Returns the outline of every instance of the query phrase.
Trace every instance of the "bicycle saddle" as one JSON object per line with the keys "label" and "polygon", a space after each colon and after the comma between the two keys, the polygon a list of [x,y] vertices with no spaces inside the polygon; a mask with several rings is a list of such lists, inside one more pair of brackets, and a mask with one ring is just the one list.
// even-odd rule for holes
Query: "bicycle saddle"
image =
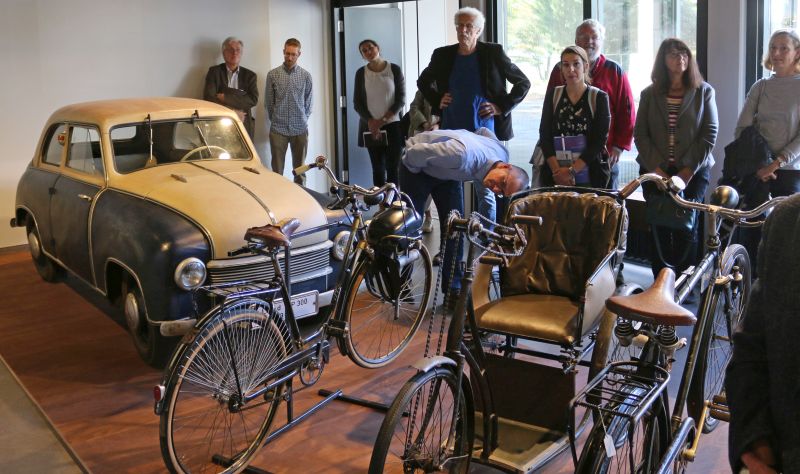
{"label": "bicycle saddle", "polygon": [[298,229],[301,223],[297,218],[286,218],[274,225],[270,224],[258,227],[252,227],[247,229],[244,239],[248,241],[260,242],[269,247],[273,247],[289,245],[292,234]]}
{"label": "bicycle saddle", "polygon": [[606,308],[620,316],[629,320],[662,325],[677,326],[690,326],[695,324],[697,319],[693,313],[674,302],[675,296],[675,274],[670,268],[664,268],[660,272],[652,286],[641,293],[628,296],[613,296],[606,300]]}

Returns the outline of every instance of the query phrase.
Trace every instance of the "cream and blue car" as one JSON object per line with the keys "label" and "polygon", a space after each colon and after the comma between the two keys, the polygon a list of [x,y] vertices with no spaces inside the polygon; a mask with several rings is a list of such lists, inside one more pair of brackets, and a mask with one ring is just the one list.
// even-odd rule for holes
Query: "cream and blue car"
{"label": "cream and blue car", "polygon": [[[264,167],[236,114],[229,109],[204,101],[176,98],[110,100],[76,104],[61,108],[48,119],[32,161],[19,182],[12,226],[26,227],[31,256],[40,275],[46,280],[55,281],[65,269],[120,305],[138,352],[146,362],[158,366],[169,354],[170,340],[161,333],[173,334],[176,327],[185,327],[198,315],[193,290],[204,284],[230,282],[273,274],[265,258],[250,256],[229,258],[227,252],[242,246],[246,228],[276,222],[285,217],[298,217],[302,223],[301,230],[324,225],[338,217],[320,205],[321,198]],[[294,310],[299,317],[315,314],[330,302],[335,281],[334,229],[302,236],[291,243],[291,276]]]}

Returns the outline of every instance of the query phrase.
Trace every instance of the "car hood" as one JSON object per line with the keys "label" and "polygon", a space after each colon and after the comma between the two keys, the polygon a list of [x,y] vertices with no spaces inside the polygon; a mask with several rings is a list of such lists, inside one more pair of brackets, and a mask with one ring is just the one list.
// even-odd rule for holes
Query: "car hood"
{"label": "car hood", "polygon": [[[177,163],[144,169],[118,178],[109,186],[145,198],[169,207],[193,220],[211,235],[214,259],[228,258],[227,252],[240,247],[244,244],[243,237],[247,228],[278,222],[285,218],[298,218],[301,222],[301,230],[327,223],[324,211],[315,199],[291,181],[273,172],[252,166],[252,161],[217,161]],[[320,232],[292,240],[293,248],[325,241],[327,232]]]}

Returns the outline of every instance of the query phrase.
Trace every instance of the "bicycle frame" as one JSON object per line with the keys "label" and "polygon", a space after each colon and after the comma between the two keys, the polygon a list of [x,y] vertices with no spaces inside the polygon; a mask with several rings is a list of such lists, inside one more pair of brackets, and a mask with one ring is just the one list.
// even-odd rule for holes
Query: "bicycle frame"
{"label": "bicycle frame", "polygon": [[[660,399],[671,426],[667,431],[667,444],[659,472],[666,472],[676,459],[693,462],[708,409],[706,404],[699,420],[683,417],[704,338],[711,337],[704,332],[716,306],[714,295],[719,291],[731,292],[731,284],[737,284],[742,278],[735,266],[728,275],[723,266],[723,244],[719,230],[724,220],[730,223],[729,233],[725,241],[725,247],[730,241],[731,235],[736,226],[752,227],[761,225],[763,221],[752,222],[747,220],[758,216],[781,199],[770,201],[751,211],[739,211],[718,205],[697,203],[684,200],[676,195],[683,187],[682,181],[665,181],[656,175],[642,175],[619,192],[624,197],[628,197],[643,181],[655,181],[663,192],[668,190],[673,200],[682,207],[704,212],[706,216],[707,251],[698,264],[685,270],[675,284],[675,302],[680,304],[693,289],[706,278],[710,280],[697,313],[698,317],[693,328],[687,356],[677,395],[671,411],[666,388],[667,380],[653,376],[655,370],[661,370],[668,374],[671,369],[671,351],[677,350],[675,345],[668,346],[660,343],[657,331],[661,326],[645,323],[635,333],[647,336],[639,357],[629,375],[638,376],[641,383],[649,384],[658,396],[648,397],[635,403],[636,413],[641,414]],[[576,406],[582,406],[592,410],[604,411],[603,407],[588,400],[592,393],[617,366],[622,366],[628,362],[615,362],[605,369],[580,392],[571,403],[573,420]],[[573,459],[577,468],[578,459],[574,444],[575,437],[571,434]],[[638,417],[632,420],[628,440],[632,438]],[[687,440],[691,440],[691,447],[687,449],[682,448]],[[631,467],[633,467],[633,454],[631,450]]]}

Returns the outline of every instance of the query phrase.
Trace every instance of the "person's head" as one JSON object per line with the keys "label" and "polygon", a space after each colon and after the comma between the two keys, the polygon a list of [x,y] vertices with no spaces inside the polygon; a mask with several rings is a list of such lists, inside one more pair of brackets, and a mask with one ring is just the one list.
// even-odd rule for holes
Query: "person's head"
{"label": "person's head", "polygon": [[561,59],[560,68],[563,79],[566,84],[582,82],[590,85],[590,71],[588,55],[582,47],[576,45],[572,45],[565,48],[561,53],[560,57]]}
{"label": "person's head", "polygon": [[284,60],[284,64],[288,69],[292,69],[296,65],[299,58],[301,54],[301,45],[300,41],[294,38],[288,38],[285,43],[283,50]]}
{"label": "person's head", "polygon": [[361,54],[362,58],[369,62],[373,61],[380,57],[380,48],[377,42],[371,39],[363,39],[359,44],[358,49]]}
{"label": "person's head", "polygon": [[593,19],[588,19],[580,23],[576,29],[575,38],[575,43],[586,51],[589,61],[592,63],[597,60],[602,51],[605,37],[605,27],[600,23]]}
{"label": "person's head", "polygon": [[661,44],[655,58],[651,78],[654,86],[663,93],[669,92],[672,76],[680,76],[684,88],[688,90],[700,87],[703,79],[698,66],[689,47],[682,40],[675,38],[667,38]]}
{"label": "person's head", "polygon": [[224,40],[221,47],[223,58],[227,66],[231,69],[237,68],[240,62],[243,50],[243,42],[238,38],[231,36]]}
{"label": "person's head", "polygon": [[800,73],[800,37],[796,31],[792,29],[780,29],[773,32],[769,41],[768,51],[763,60],[763,66],[781,76],[786,76]]}
{"label": "person's head", "polygon": [[471,50],[475,48],[478,39],[483,29],[485,22],[485,18],[482,12],[476,8],[468,7],[464,7],[455,12],[454,18],[458,41],[460,49]]}
{"label": "person's head", "polygon": [[491,169],[486,175],[483,180],[483,185],[497,195],[510,196],[519,191],[527,188],[530,181],[527,173],[524,169],[508,163],[500,162]]}

